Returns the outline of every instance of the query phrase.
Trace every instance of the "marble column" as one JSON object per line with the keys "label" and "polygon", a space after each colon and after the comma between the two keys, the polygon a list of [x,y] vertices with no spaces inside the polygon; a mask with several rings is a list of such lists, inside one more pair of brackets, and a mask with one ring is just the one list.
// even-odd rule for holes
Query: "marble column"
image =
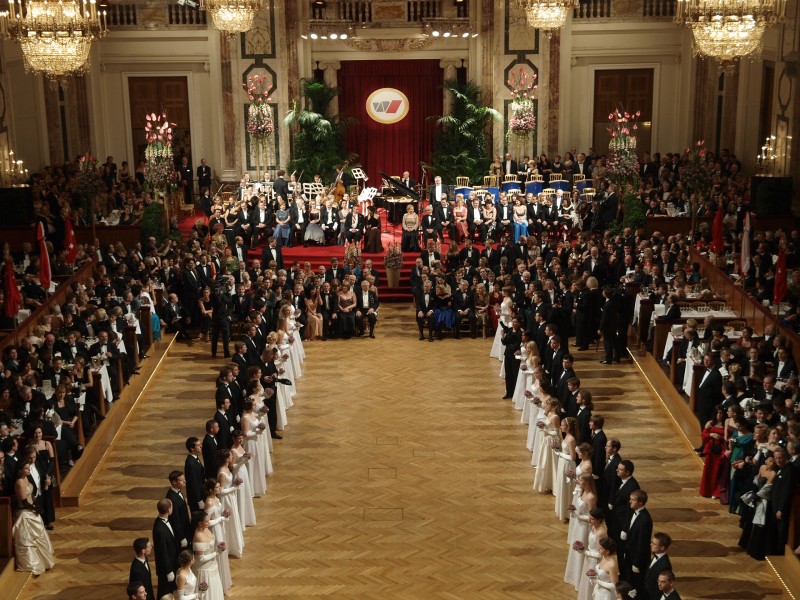
{"label": "marble column", "polygon": [[[461,66],[462,62],[461,60],[440,60],[440,66],[444,71],[444,84],[457,80],[457,68]],[[453,101],[453,95],[449,90],[445,89],[443,91],[443,115],[446,116],[451,113]]]}
{"label": "marble column", "polygon": [[724,87],[724,93],[722,123],[722,129],[720,133],[720,149],[725,148],[735,151],[737,123],[736,119],[739,95],[739,63],[737,62],[732,70],[725,70]]}
{"label": "marble column", "polygon": [[[222,106],[224,129],[224,137],[223,141],[224,151],[224,170],[235,172],[237,177],[241,175],[241,160],[239,154],[237,141],[238,121],[234,107],[233,79],[232,68],[231,41],[224,33],[220,32],[220,67],[222,86]],[[231,38],[238,41],[239,37]]]}
{"label": "marble column", "polygon": [[[323,70],[323,80],[326,85],[332,88],[338,88],[338,76],[337,71],[341,68],[341,63],[338,61],[328,61],[319,63],[319,68]],[[329,108],[331,115],[339,115],[339,109],[338,96],[334,96],[330,103]]]}
{"label": "marble column", "polygon": [[[548,133],[546,143],[547,152],[551,157],[559,153],[559,110],[560,62],[560,45],[561,35],[559,30],[552,32],[552,36],[549,41],[550,45],[549,52],[549,69],[548,90],[549,94],[548,107]],[[546,38],[540,33],[540,43]]]}

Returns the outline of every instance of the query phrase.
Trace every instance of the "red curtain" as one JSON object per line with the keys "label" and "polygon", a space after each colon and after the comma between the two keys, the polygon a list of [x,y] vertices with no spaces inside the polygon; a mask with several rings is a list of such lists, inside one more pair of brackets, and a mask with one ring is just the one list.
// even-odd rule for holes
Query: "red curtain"
{"label": "red curtain", "polygon": [[[338,76],[338,82],[341,89],[339,100],[339,112],[358,119],[358,124],[347,128],[347,152],[358,154],[358,159],[370,179],[369,185],[379,187],[380,178],[379,170],[391,176],[401,176],[404,170],[408,170],[412,179],[419,182],[421,178],[420,161],[430,164],[436,121],[427,117],[442,115],[442,93],[443,73],[438,60],[398,60],[394,61],[342,61]],[[409,101],[409,112],[401,122],[386,125],[376,122],[366,113],[366,100],[372,92],[383,87],[394,88],[404,93]]]}

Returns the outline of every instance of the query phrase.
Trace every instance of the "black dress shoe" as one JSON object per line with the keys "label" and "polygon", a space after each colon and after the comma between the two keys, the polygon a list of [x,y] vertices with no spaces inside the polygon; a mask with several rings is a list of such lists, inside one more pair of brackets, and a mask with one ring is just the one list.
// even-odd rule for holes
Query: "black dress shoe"
{"label": "black dress shoe", "polygon": [[511,396],[505,395],[507,396],[503,396],[502,399],[507,400],[507,399],[511,399]]}
{"label": "black dress shoe", "polygon": [[272,439],[283,439],[283,437],[282,436],[278,434],[273,434],[275,435],[271,435]]}
{"label": "black dress shoe", "polygon": [[580,351],[587,351],[588,349],[588,347],[578,347],[577,350]]}
{"label": "black dress shoe", "polygon": [[602,364],[606,365],[613,364],[609,361],[603,360],[599,363]]}
{"label": "black dress shoe", "polygon": [[370,338],[375,339],[375,337],[374,333],[370,333],[369,336]]}
{"label": "black dress shoe", "polygon": [[54,526],[50,524],[46,524],[48,525],[45,525],[45,529],[50,531],[54,530]]}
{"label": "black dress shoe", "polygon": [[424,339],[424,335],[422,334],[420,334],[418,339],[421,341],[425,340]]}
{"label": "black dress shoe", "polygon": [[430,340],[428,341],[432,343],[434,340],[434,338],[432,337],[427,338]]}

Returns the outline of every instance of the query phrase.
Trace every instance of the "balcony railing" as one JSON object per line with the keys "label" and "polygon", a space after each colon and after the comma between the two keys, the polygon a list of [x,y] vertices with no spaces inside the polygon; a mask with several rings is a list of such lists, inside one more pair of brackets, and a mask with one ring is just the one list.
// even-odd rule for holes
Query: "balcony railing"
{"label": "balcony railing", "polygon": [[434,19],[466,19],[469,15],[469,1],[454,3],[450,0],[383,0],[379,2],[375,0],[329,0],[323,4],[311,6],[311,22],[345,22],[363,24],[371,23],[376,27],[400,27],[409,23],[421,23]]}
{"label": "balcony railing", "polygon": [[674,17],[675,11],[676,0],[643,0],[643,11],[642,16],[647,17]]}
{"label": "balcony railing", "polygon": [[574,10],[573,17],[576,19],[589,20],[601,18],[639,18],[643,17],[648,19],[654,18],[658,19],[674,17],[676,0],[641,0],[641,8],[637,2],[612,0],[580,0],[579,6]]}
{"label": "balcony railing", "polygon": [[185,5],[147,2],[146,0],[139,2],[115,3],[106,6],[109,29],[159,29],[177,27],[206,28],[207,24],[207,16],[205,11]]}
{"label": "balcony railing", "polygon": [[611,0],[582,0],[574,11],[573,17],[577,19],[580,18],[606,18],[611,16]]}

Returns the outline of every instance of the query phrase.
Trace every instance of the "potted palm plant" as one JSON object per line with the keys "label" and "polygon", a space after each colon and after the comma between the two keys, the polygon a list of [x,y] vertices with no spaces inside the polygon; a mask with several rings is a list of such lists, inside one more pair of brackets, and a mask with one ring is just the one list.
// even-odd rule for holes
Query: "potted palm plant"
{"label": "potted palm plant", "polygon": [[388,286],[391,288],[399,288],[400,271],[403,265],[403,256],[400,243],[392,242],[387,245],[384,257],[384,265],[386,269]]}

